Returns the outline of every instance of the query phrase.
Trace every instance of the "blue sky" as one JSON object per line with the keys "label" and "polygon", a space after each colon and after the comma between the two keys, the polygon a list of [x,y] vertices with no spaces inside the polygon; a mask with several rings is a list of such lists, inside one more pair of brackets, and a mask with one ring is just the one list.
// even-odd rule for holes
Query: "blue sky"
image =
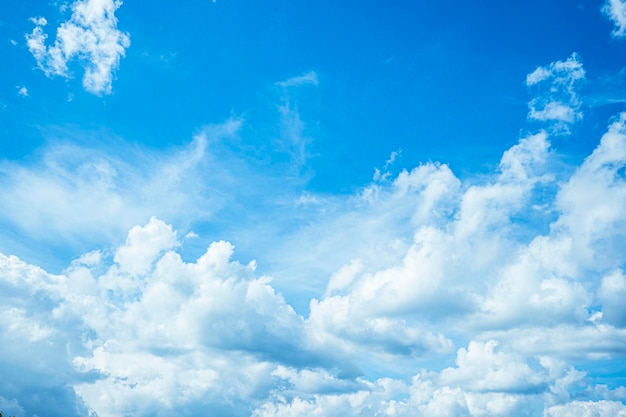
{"label": "blue sky", "polygon": [[36,1],[6,0],[0,4],[0,316],[0,409],[14,416],[348,416],[626,416],[626,176],[626,1],[377,2],[191,0],[185,3],[100,0]]}

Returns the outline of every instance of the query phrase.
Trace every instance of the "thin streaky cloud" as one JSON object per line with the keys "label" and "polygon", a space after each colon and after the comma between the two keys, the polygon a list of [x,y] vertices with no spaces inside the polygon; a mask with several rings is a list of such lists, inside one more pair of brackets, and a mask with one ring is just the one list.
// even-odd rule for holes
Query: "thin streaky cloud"
{"label": "thin streaky cloud", "polygon": [[318,86],[318,76],[316,71],[312,70],[304,74],[290,78],[284,81],[280,81],[275,84],[284,87],[288,87],[304,85],[311,85]]}

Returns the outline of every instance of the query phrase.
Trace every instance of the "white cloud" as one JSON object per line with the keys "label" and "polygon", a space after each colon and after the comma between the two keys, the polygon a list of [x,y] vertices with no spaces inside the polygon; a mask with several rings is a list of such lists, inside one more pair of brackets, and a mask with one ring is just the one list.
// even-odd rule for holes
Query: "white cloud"
{"label": "white cloud", "polygon": [[130,231],[125,245],[117,249],[114,259],[119,266],[121,271],[133,274],[144,274],[149,271],[152,264],[157,257],[162,251],[170,249],[178,245],[176,234],[170,226],[159,220],[153,216],[145,227],[134,226]]}
{"label": "white cloud", "polygon": [[[274,162],[282,167],[285,176],[293,178],[306,175],[303,170],[307,161],[310,156],[309,146],[312,142],[312,138],[306,135],[306,126],[301,117],[298,108],[297,103],[291,99],[291,93],[287,87],[293,87],[305,85],[318,86],[318,77],[316,71],[308,71],[310,72],[282,81],[274,83],[279,86],[285,87],[282,98],[283,103],[277,107],[280,115],[280,120],[279,124],[280,130],[279,136],[273,140],[274,150],[277,154]],[[286,155],[288,160],[284,161]]]}
{"label": "white cloud", "polygon": [[583,115],[581,109],[582,101],[577,92],[578,87],[585,79],[585,71],[578,55],[574,53],[566,61],[556,61],[545,67],[539,67],[526,76],[526,85],[536,91],[536,95],[528,104],[530,110],[528,117],[533,120],[553,123],[552,128],[559,133],[569,133],[569,125],[582,119]]}
{"label": "white cloud", "polygon": [[320,204],[320,200],[317,197],[305,192],[293,201],[295,206],[302,206],[315,205]]}
{"label": "white cloud", "polygon": [[[223,125],[208,127],[197,135],[192,141],[181,148],[158,152],[117,143],[111,137],[112,146],[103,149],[83,147],[57,141],[41,150],[41,157],[28,166],[0,160],[0,180],[2,219],[17,230],[54,246],[60,237],[66,245],[77,247],[108,241],[138,223],[146,221],[153,215],[167,218],[186,228],[191,220],[206,220],[225,204],[224,185],[232,183],[231,177],[224,169],[225,165],[236,166],[236,161],[218,160],[207,151],[207,142],[217,141],[236,134],[240,121],[227,121]],[[198,182],[200,177],[212,179],[206,183]]]}
{"label": "white cloud", "polygon": [[306,162],[309,157],[309,146],[312,140],[311,138],[305,135],[305,125],[301,118],[297,109],[287,100],[284,105],[279,106],[279,110],[281,118],[280,125],[281,130],[280,137],[274,141],[276,149],[279,153],[286,154],[289,158],[289,170],[294,172],[285,174],[299,175]]}
{"label": "white cloud", "polygon": [[602,12],[611,20],[615,23],[615,27],[612,33],[613,37],[619,37],[623,36],[626,32],[626,3],[622,0],[607,0],[602,8]]}
{"label": "white cloud", "polygon": [[113,75],[119,66],[121,58],[125,55],[125,51],[130,45],[129,35],[118,30],[115,12],[123,3],[118,0],[76,0],[71,6],[72,14],[69,20],[63,23],[58,28],[53,46],[46,46],[47,37],[43,29],[48,23],[44,17],[32,18],[32,22],[36,25],[32,32],[26,35],[27,44],[39,67],[48,76],[56,75],[70,77],[68,63],[77,57],[84,67],[83,85],[86,90],[95,94],[111,94]]}
{"label": "white cloud", "polygon": [[626,416],[626,407],[622,402],[600,401],[596,402],[588,401],[575,401],[570,403],[551,407],[544,413],[544,417],[622,417]]}
{"label": "white cloud", "polygon": [[498,343],[492,339],[484,343],[471,341],[467,349],[461,348],[457,354],[457,368],[445,368],[440,375],[441,383],[448,386],[461,386],[471,391],[480,392],[494,392],[523,393],[543,391],[545,387],[547,376],[542,373],[532,369],[528,364],[524,362],[521,356],[497,351]]}
{"label": "white cloud", "polygon": [[548,102],[541,110],[537,110],[533,104],[529,117],[541,121],[550,121],[552,120],[572,123],[575,119],[580,117],[576,110],[570,106],[559,102]]}
{"label": "white cloud", "polygon": [[[586,358],[613,358],[624,350],[621,309],[617,303],[623,284],[624,255],[616,251],[605,259],[592,254],[608,240],[620,248],[624,180],[618,175],[626,160],[625,115],[612,124],[598,147],[562,185],[553,202],[559,214],[545,234],[521,240],[513,227],[513,218],[533,208],[535,188],[549,186],[558,180],[550,172],[551,147],[546,132],[525,137],[503,154],[499,171],[480,184],[464,185],[446,165],[428,164],[401,173],[392,181],[374,184],[351,198],[352,217],[341,213],[335,225],[363,224],[366,217],[380,221],[366,230],[386,230],[398,220],[415,231],[412,241],[392,247],[398,256],[376,261],[358,257],[330,277],[325,295],[313,300],[309,317],[299,316],[265,277],[256,277],[254,261],[244,265],[232,260],[233,246],[226,242],[214,242],[195,262],[184,261],[176,251],[181,245],[173,228],[157,218],[130,229],[126,243],[109,253],[91,252],[75,260],[61,275],[52,275],[12,257],[3,256],[0,276],[6,308],[0,334],[5,345],[2,357],[11,361],[11,375],[69,375],[71,392],[62,401],[85,404],[102,416],[154,414],[161,410],[190,416],[207,407],[227,414],[264,416],[305,415],[490,416],[549,415],[582,406],[571,394],[582,387],[589,397],[583,405],[591,410],[604,410],[608,401],[622,395],[620,390],[609,391],[593,385],[565,361],[579,353]],[[200,141],[182,153],[183,157],[158,169],[171,179],[187,178],[185,172],[205,158],[205,142]],[[420,371],[414,361],[448,356],[460,336],[468,339],[467,346],[457,349],[455,366]],[[401,376],[369,379],[358,372],[363,365],[392,371]],[[597,191],[592,202],[572,194],[569,190],[592,182]],[[9,400],[28,411],[37,409],[20,390]],[[590,323],[587,308],[596,302],[606,316]],[[29,359],[51,343],[58,348],[34,363]],[[588,213],[605,213],[587,225],[584,221]],[[52,158],[48,166],[65,173],[59,160]],[[62,349],[64,361],[52,360]],[[31,350],[17,349],[28,342]]]}
{"label": "white cloud", "polygon": [[195,239],[199,237],[200,236],[196,233],[192,231],[190,231],[183,237],[186,239]]}
{"label": "white cloud", "polygon": [[353,261],[331,277],[324,298],[312,301],[310,323],[330,335],[360,341],[366,334],[370,341],[387,340],[379,347],[384,351],[412,352],[417,355],[450,349],[450,343],[437,332],[431,332],[421,321],[414,325],[406,316],[425,315],[432,317],[466,314],[477,309],[484,280],[497,277],[497,270],[515,258],[516,244],[506,235],[512,218],[530,204],[532,188],[550,179],[544,172],[550,148],[544,133],[525,138],[505,153],[501,161],[501,170],[492,183],[460,189],[459,181],[446,166],[425,165],[408,172],[403,172],[388,186],[376,185],[375,192],[366,194],[369,204],[380,205],[381,210],[400,205],[411,207],[416,211],[408,215],[415,228],[412,244],[405,248],[399,247],[405,253],[397,262],[376,271],[362,260]]}
{"label": "white cloud", "polygon": [[18,95],[25,97],[27,97],[29,96],[28,89],[24,86],[16,86],[16,87],[18,90]]}
{"label": "white cloud", "polygon": [[497,340],[508,349],[514,350],[526,355],[543,355],[562,358],[564,360],[596,360],[600,359],[607,360],[614,359],[616,352],[623,352],[626,347],[626,330],[602,323],[573,323],[540,325],[540,322],[533,326],[519,327],[514,327],[497,331],[488,331],[480,333],[481,340]]}
{"label": "white cloud", "polygon": [[[205,129],[192,143],[171,155],[124,148],[117,154],[58,144],[42,150],[42,159],[30,167],[3,162],[0,200],[3,223],[42,239],[61,240],[99,232],[116,237],[122,227],[129,230],[126,241],[78,256],[60,275],[51,274],[12,256],[0,255],[0,365],[12,382],[0,381],[0,391],[14,409],[40,415],[53,401],[34,402],[26,387],[60,394],[56,405],[86,416],[86,406],[103,416],[176,414],[194,416],[207,409],[226,415],[285,416],[291,415],[516,416],[622,413],[626,387],[606,387],[584,372],[598,360],[616,363],[623,361],[626,344],[624,307],[626,252],[626,113],[613,120],[594,151],[578,166],[568,172],[554,168],[555,153],[547,131],[527,135],[503,153],[497,171],[479,178],[459,179],[446,164],[427,163],[375,182],[348,196],[321,196],[262,173],[220,151],[220,143],[239,131],[239,119]],[[229,196],[256,207],[246,219],[234,218],[259,241],[253,249],[266,248],[282,261],[263,270],[288,263],[302,286],[309,286],[310,313],[297,314],[293,301],[277,289],[289,286],[258,272],[256,262],[237,262],[232,244],[221,240],[211,243],[202,255],[189,257],[185,245],[192,243],[154,214],[187,225],[227,206]],[[529,75],[531,86],[551,80],[560,63]],[[302,217],[304,222],[272,222],[272,217]],[[255,176],[249,191],[236,176],[250,177]]]}
{"label": "white cloud", "polygon": [[[313,351],[304,332],[303,321],[270,285],[267,277],[256,278],[254,261],[244,266],[230,259],[234,248],[226,242],[214,242],[196,262],[186,263],[173,251],[162,253],[177,244],[171,227],[156,219],[152,219],[144,226],[131,228],[126,244],[117,249],[111,263],[98,252],[89,253],[74,262],[62,275],[54,276],[11,257],[0,256],[0,285],[3,289],[3,311],[0,321],[3,362],[12,361],[11,371],[30,376],[37,372],[66,375],[76,393],[101,416],[154,414],[159,409],[175,410],[180,415],[194,415],[199,407],[225,407],[236,415],[244,415],[254,397],[266,394],[275,377],[276,363],[307,367],[322,363],[340,366],[339,362],[327,362],[334,356]],[[26,402],[27,392],[20,386],[14,398],[33,413],[33,405]],[[33,363],[33,351],[52,344],[55,348]],[[241,411],[231,405],[234,398],[241,402]],[[66,350],[57,360],[52,358]],[[99,376],[94,380],[88,377],[94,374]],[[130,273],[143,273],[140,278]],[[20,348],[25,343],[30,349]]]}
{"label": "white cloud", "polygon": [[373,178],[374,181],[387,181],[392,175],[389,169],[394,163],[399,156],[401,156],[401,150],[391,152],[390,156],[385,163],[381,171],[380,169],[376,168]]}
{"label": "white cloud", "polygon": [[[528,362],[517,355],[493,351],[496,346],[492,341],[485,344],[471,342],[468,348],[459,350],[456,367],[447,368],[440,372],[423,371],[414,376],[410,383],[388,378],[381,378],[373,382],[364,381],[351,392],[318,393],[313,395],[301,394],[289,399],[278,395],[271,401],[266,402],[253,413],[255,417],[316,415],[329,417],[347,415],[382,415],[408,417],[413,416],[436,416],[501,417],[570,415],[561,413],[573,412],[621,413],[624,408],[622,403],[603,400],[581,402],[570,398],[569,389],[590,389],[584,380],[585,375],[561,364],[538,358]],[[602,416],[611,414],[571,414],[576,415]]]}
{"label": "white cloud", "polygon": [[606,322],[621,327],[626,327],[626,310],[622,304],[626,298],[626,277],[622,270],[617,270],[603,277],[598,293],[598,298],[602,305],[602,319]]}
{"label": "white cloud", "polygon": [[[3,371],[3,376],[0,380],[0,391],[4,397],[0,407],[7,412],[15,412],[16,416],[38,414],[83,416],[86,410],[72,389],[70,378],[74,373],[72,369],[71,360],[72,355],[83,351],[80,338],[84,328],[55,314],[54,310],[64,298],[66,280],[64,276],[49,274],[39,268],[26,264],[15,257],[0,254],[0,303],[2,307],[0,314],[0,367]],[[37,392],[38,396],[28,395],[28,392]]]}
{"label": "white cloud", "polygon": [[625,258],[614,246],[625,241],[626,237],[623,231],[626,224],[626,180],[621,173],[626,163],[626,113],[622,113],[610,124],[608,132],[604,134],[599,145],[564,185],[558,195],[556,203],[563,214],[555,226],[555,231],[564,230],[573,238],[573,249],[579,265],[588,267],[595,263],[600,268],[614,269],[620,267]]}
{"label": "white cloud", "polygon": [[311,85],[318,86],[318,76],[316,72],[312,70],[308,72],[301,75],[290,78],[284,81],[280,81],[275,84],[284,87],[290,87],[304,85]]}
{"label": "white cloud", "polygon": [[344,291],[348,288],[357,275],[363,270],[363,261],[356,259],[344,266],[338,271],[332,274],[327,285],[325,296],[329,296],[333,293]]}
{"label": "white cloud", "polygon": [[[518,251],[516,258],[501,269],[502,278],[493,285],[482,306],[493,319],[493,325],[509,326],[519,324],[518,320],[548,325],[569,323],[582,325],[589,320],[591,307],[594,303],[594,292],[598,285],[599,278],[619,270],[626,261],[626,257],[618,248],[626,243],[625,227],[626,223],[626,181],[620,173],[626,163],[626,115],[622,114],[612,123],[596,149],[568,179],[562,183],[556,195],[554,203],[560,214],[550,225],[550,232],[546,235],[538,235]],[[607,311],[611,311],[605,319],[620,322],[620,313],[615,311],[613,303],[605,290],[600,290],[600,296],[607,304]],[[610,275],[614,278],[605,278],[604,286],[619,286],[619,275]],[[489,318],[481,315],[479,321],[483,323],[492,322]]]}

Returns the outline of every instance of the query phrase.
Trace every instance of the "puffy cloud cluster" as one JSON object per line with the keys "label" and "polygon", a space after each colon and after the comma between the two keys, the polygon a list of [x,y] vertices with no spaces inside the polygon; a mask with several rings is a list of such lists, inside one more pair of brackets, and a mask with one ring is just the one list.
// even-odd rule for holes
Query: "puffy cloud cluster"
{"label": "puffy cloud cluster", "polygon": [[130,39],[129,35],[117,29],[117,20],[114,13],[123,3],[119,0],[77,0],[71,5],[72,13],[71,18],[58,27],[55,40],[52,46],[46,46],[47,36],[44,32],[44,28],[48,23],[44,16],[31,19],[36,26],[30,34],[26,35],[27,44],[30,51],[35,58],[40,69],[44,71],[47,76],[56,75],[68,77],[69,73],[68,63],[77,57],[80,61],[84,68],[83,85],[86,90],[95,94],[107,94],[111,93],[114,72],[119,66],[121,58],[125,55],[125,51],[130,45]]}
{"label": "puffy cloud cluster", "polygon": [[559,415],[620,416],[626,413],[626,406],[619,401],[603,400],[572,401],[570,391],[586,387],[585,375],[573,368],[547,358],[528,361],[519,355],[500,351],[496,342],[488,341],[484,343],[470,342],[468,347],[459,349],[455,366],[446,368],[439,372],[421,371],[408,382],[385,378],[367,383],[352,392],[302,396],[288,400],[280,396],[264,404],[253,413],[254,417],[295,416],[337,416],[344,415],[377,416],[553,416]]}
{"label": "puffy cloud cluster", "polygon": [[[60,390],[79,397],[101,416],[130,415],[156,415],[160,409],[177,409],[177,414],[194,415],[201,406],[226,407],[235,415],[243,415],[250,406],[247,402],[267,391],[275,361],[300,366],[315,366],[318,358],[307,344],[302,320],[269,284],[267,278],[254,276],[255,263],[244,265],[229,260],[233,249],[227,242],[214,242],[196,262],[186,263],[173,249],[178,243],[175,232],[162,221],[152,218],[146,225],[131,229],[126,243],[116,250],[108,267],[106,255],[100,252],[89,253],[74,261],[61,276],[52,275],[22,262],[15,257],[2,255],[0,277],[3,288],[2,339],[4,366],[12,372],[3,378],[2,393],[13,392],[23,409],[41,414],[44,407],[20,389]],[[43,383],[22,380],[22,374],[31,378],[39,374],[54,377]]]}
{"label": "puffy cloud cluster", "polygon": [[576,91],[579,84],[585,80],[585,73],[578,54],[572,54],[567,60],[554,62],[546,67],[538,67],[526,77],[526,85],[534,89],[540,88],[538,95],[529,102],[529,119],[552,122],[557,132],[569,133],[569,125],[582,119],[583,115],[581,109],[582,101]]}

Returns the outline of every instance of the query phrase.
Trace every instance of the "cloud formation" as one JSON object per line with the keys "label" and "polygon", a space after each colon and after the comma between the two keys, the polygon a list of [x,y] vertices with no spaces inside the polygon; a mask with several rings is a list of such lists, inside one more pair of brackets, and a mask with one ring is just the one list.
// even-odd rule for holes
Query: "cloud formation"
{"label": "cloud formation", "polygon": [[[208,126],[197,134],[188,144],[165,152],[139,148],[115,142],[115,138],[110,138],[111,143],[87,147],[65,141],[54,142],[41,150],[41,157],[29,165],[20,165],[11,161],[0,161],[0,206],[4,214],[2,221],[17,232],[54,245],[59,237],[72,246],[106,241],[154,215],[167,218],[187,227],[193,212],[193,220],[206,220],[223,206],[227,198],[224,189],[231,181],[231,174],[225,172],[224,164],[237,165],[235,161],[218,161],[213,153],[207,150],[208,143],[236,135],[241,122],[233,118],[220,125]],[[199,182],[198,178],[209,176],[213,180],[209,183]],[[164,200],[162,193],[166,193],[171,197]]]}
{"label": "cloud formation", "polygon": [[48,76],[56,75],[66,77],[71,76],[68,64],[77,57],[85,72],[83,78],[83,85],[86,90],[94,94],[110,94],[112,90],[112,83],[114,75],[126,50],[130,45],[130,38],[128,34],[117,29],[117,20],[114,13],[123,3],[119,0],[76,0],[71,6],[72,14],[69,20],[63,23],[58,27],[53,45],[46,45],[47,34],[44,33],[44,28],[48,23],[44,17],[31,18],[35,26],[31,33],[26,35],[27,44],[30,51],[36,60],[39,68]]}
{"label": "cloud formation", "polygon": [[[0,281],[3,310],[0,320],[0,360],[6,376],[0,384],[5,400],[19,416],[34,413],[85,415],[89,409],[101,416],[176,414],[187,417],[208,408],[218,413],[241,416],[368,415],[423,416],[624,415],[626,388],[595,384],[574,361],[621,361],[626,350],[626,321],[621,300],[625,292],[626,196],[626,113],[615,118],[593,152],[571,174],[553,170],[550,137],[546,132],[528,135],[503,153],[498,170],[482,181],[469,184],[456,177],[447,165],[429,163],[372,184],[349,199],[364,212],[351,212],[365,229],[364,216],[401,204],[410,214],[408,220],[391,217],[381,221],[393,231],[393,221],[413,230],[411,242],[390,247],[398,255],[375,263],[366,258],[349,261],[329,278],[327,289],[312,300],[309,315],[298,314],[266,275],[258,276],[255,260],[244,264],[233,259],[234,249],[230,243],[216,240],[195,260],[184,260],[180,253],[185,243],[171,226],[155,217],[130,229],[126,241],[116,248],[85,253],[56,276],[9,255],[0,255]],[[552,196],[549,209],[537,205],[539,193]],[[55,395],[33,398],[30,389]]]}
{"label": "cloud formation", "polygon": [[616,25],[612,33],[613,37],[623,37],[626,33],[626,2],[622,0],[607,0],[602,8],[602,12]]}
{"label": "cloud formation", "polygon": [[24,86],[16,86],[17,91],[18,89],[18,94],[19,96],[28,97],[29,95],[28,89]]}
{"label": "cloud formation", "polygon": [[[228,154],[226,141],[240,134],[242,119],[204,128],[189,144],[169,153],[127,148],[113,151],[56,143],[40,151],[42,156],[29,166],[5,161],[0,164],[0,211],[3,224],[49,245],[100,233],[110,245],[81,254],[55,275],[10,254],[0,254],[0,401],[14,415],[101,416],[197,415],[209,408],[216,414],[240,416],[497,416],[626,415],[626,388],[617,380],[607,384],[589,372],[597,363],[622,366],[626,349],[626,253],[626,112],[613,117],[595,149],[577,166],[561,170],[551,136],[569,133],[568,126],[582,117],[577,89],[585,76],[579,57],[575,55],[530,72],[525,83],[536,92],[529,117],[552,125],[524,136],[503,152],[496,170],[481,177],[459,178],[448,165],[431,161],[394,174],[390,170],[399,153],[393,152],[371,183],[348,195],[330,196],[303,190],[282,171],[285,165],[303,166],[308,153],[303,121],[288,102],[280,109],[281,150],[291,157],[276,176]],[[187,228],[195,222],[208,221],[220,210],[227,211],[258,240],[256,250],[269,245],[302,285],[309,286],[308,310],[296,310],[293,301],[279,290],[289,286],[260,271],[255,261],[239,262],[233,244],[217,238],[197,257],[184,252],[190,239],[200,235],[185,230],[183,239],[172,222]],[[254,205],[256,212],[241,220],[236,211],[238,204]],[[287,86],[313,83],[311,73],[285,82]],[[331,271],[309,267],[321,263]]]}
{"label": "cloud formation", "polygon": [[556,61],[545,67],[538,67],[526,77],[526,85],[538,93],[528,104],[530,111],[528,115],[529,119],[552,123],[555,131],[568,134],[570,125],[582,119],[583,115],[581,109],[582,101],[577,92],[578,87],[585,79],[585,72],[579,56],[574,53],[566,61]]}

